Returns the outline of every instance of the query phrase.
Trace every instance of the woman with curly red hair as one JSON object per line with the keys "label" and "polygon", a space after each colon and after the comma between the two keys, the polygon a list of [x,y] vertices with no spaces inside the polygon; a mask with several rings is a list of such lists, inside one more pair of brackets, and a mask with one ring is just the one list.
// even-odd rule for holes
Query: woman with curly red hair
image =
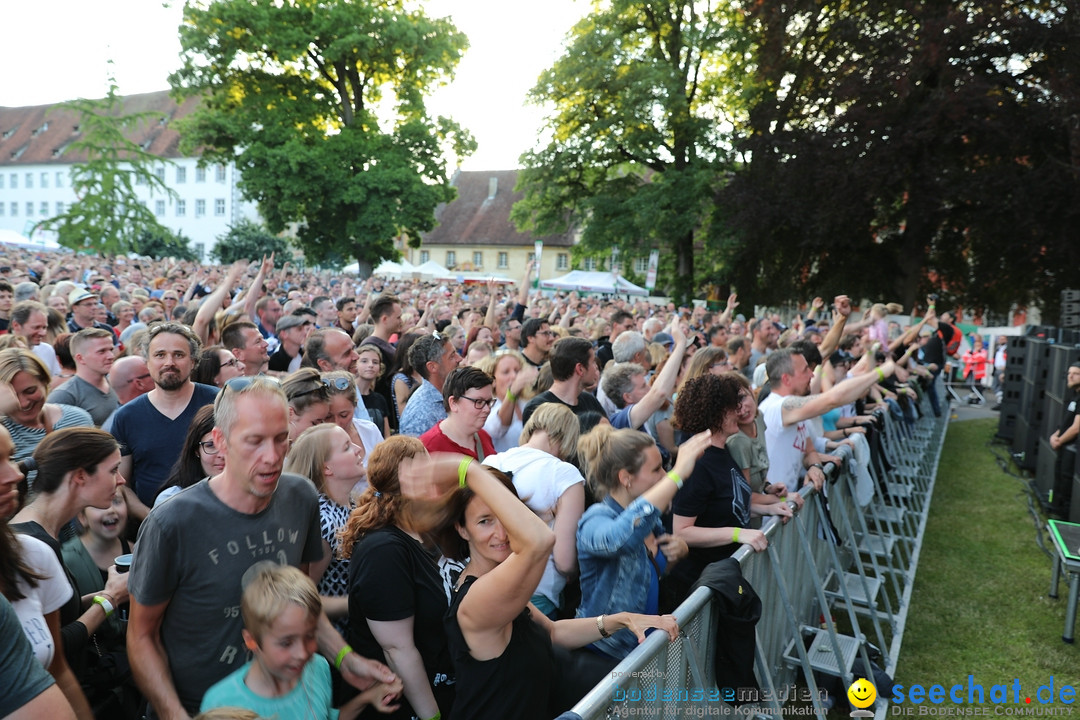
{"label": "woman with curly red hair", "polygon": [[346,640],[359,654],[385,662],[404,682],[404,701],[396,712],[378,717],[402,718],[448,716],[454,700],[453,672],[442,620],[450,604],[436,563],[423,547],[419,533],[410,525],[411,501],[402,496],[398,475],[399,466],[408,459],[428,456],[423,444],[416,438],[397,435],[378,444],[368,458],[368,488],[363,492],[341,533],[340,554],[349,560],[349,624]]}

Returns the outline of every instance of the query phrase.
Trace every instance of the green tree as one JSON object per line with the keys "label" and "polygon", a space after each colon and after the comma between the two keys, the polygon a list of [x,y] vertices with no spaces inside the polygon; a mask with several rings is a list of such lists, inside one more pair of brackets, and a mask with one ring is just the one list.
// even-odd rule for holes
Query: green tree
{"label": "green tree", "polygon": [[620,247],[623,257],[644,256],[655,246],[673,260],[672,272],[666,274],[676,295],[685,301],[695,289],[695,246],[711,222],[715,196],[731,163],[724,140],[726,91],[716,73],[730,44],[730,7],[692,0],[613,0],[595,4],[593,12],[572,28],[565,53],[540,79],[530,96],[535,103],[554,106],[546,125],[552,139],[545,147],[522,156],[525,167],[518,184],[526,195],[513,209],[514,222],[541,234],[564,231],[569,224],[580,227],[584,254]]}
{"label": "green tree", "polygon": [[241,219],[238,223],[230,227],[227,233],[219,238],[215,246],[210,253],[211,258],[222,264],[228,265],[240,260],[250,260],[274,254],[276,263],[292,262],[292,255],[288,242],[284,239],[270,232],[260,225],[248,219]]}
{"label": "green tree", "polygon": [[75,113],[79,136],[68,148],[71,155],[85,154],[86,160],[71,165],[71,187],[78,199],[67,207],[65,212],[38,223],[36,227],[57,232],[59,244],[72,249],[92,251],[101,254],[114,254],[130,251],[144,232],[159,233],[165,230],[136,194],[135,184],[145,184],[152,194],[158,193],[167,197],[174,194],[153,170],[165,162],[128,138],[142,125],[160,122],[162,116],[151,112],[123,114],[123,98],[118,95],[115,83],[111,82],[107,96],[100,100],[78,99],[59,106],[58,110]]}
{"label": "green tree", "polygon": [[1004,312],[1013,303],[1039,302],[1051,310],[1080,260],[1073,229],[1080,218],[1080,138],[1075,120],[1080,108],[1080,69],[1070,17],[1063,4],[974,0],[970,2],[798,2],[749,4],[739,23],[746,49],[740,71],[749,108],[747,125],[739,127],[733,144],[748,160],[719,195],[719,212],[728,222],[714,226],[714,242],[725,262],[718,275],[736,284],[743,298],[765,304],[846,290],[857,297],[899,299],[909,306],[932,290],[967,306]]}
{"label": "green tree", "polygon": [[141,231],[131,246],[130,251],[142,256],[150,257],[157,260],[170,257],[188,261],[199,261],[200,259],[190,245],[190,240],[180,232],[175,232],[161,225],[155,228],[146,228]]}
{"label": "green tree", "polygon": [[447,82],[468,43],[447,19],[434,19],[400,0],[365,4],[348,0],[293,0],[283,3],[253,3],[246,0],[223,0],[211,3],[188,1],[180,31],[183,67],[169,79],[179,96],[200,96],[200,107],[181,125],[185,148],[202,147],[206,160],[234,161],[242,174],[241,188],[247,198],[256,200],[271,232],[280,232],[290,223],[297,223],[297,240],[309,261],[318,263],[334,255],[355,258],[369,270],[382,259],[398,256],[392,240],[404,233],[415,246],[421,233],[433,228],[435,206],[454,199],[443,151],[466,155],[476,147],[470,135],[450,119],[429,117],[423,99],[435,86]]}

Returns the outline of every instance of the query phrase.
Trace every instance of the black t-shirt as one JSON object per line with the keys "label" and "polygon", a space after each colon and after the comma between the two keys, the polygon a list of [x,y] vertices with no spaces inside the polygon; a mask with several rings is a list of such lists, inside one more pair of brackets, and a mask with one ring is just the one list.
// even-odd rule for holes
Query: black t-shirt
{"label": "black t-shirt", "polygon": [[[727,449],[709,446],[697,462],[693,471],[673,500],[672,514],[688,517],[696,517],[695,526],[708,528],[735,527],[745,528],[749,526],[750,517],[751,489],[737,464]],[[703,548],[691,548],[688,557],[676,565],[672,571],[689,582],[694,581],[706,565],[730,556],[739,548],[739,544],[734,543],[723,546]]]}
{"label": "black t-shirt", "polygon": [[1071,391],[1071,393],[1065,397],[1065,409],[1059,429],[1059,434],[1065,433],[1072,425],[1075,419],[1077,412],[1080,407],[1080,391]]}
{"label": "black t-shirt", "polygon": [[[354,546],[349,567],[349,614],[348,643],[362,656],[386,663],[385,654],[373,635],[367,621],[397,621],[413,617],[413,638],[440,707],[448,707],[452,698],[452,668],[443,621],[449,603],[436,563],[417,541],[396,527],[389,526],[367,534]],[[412,718],[412,709],[402,696],[401,708],[393,714],[378,716],[386,718]]]}
{"label": "black t-shirt", "polygon": [[268,370],[274,372],[289,372],[289,366],[293,359],[285,350],[283,346],[279,346],[279,348],[269,357]]}
{"label": "black t-shirt", "polygon": [[527,423],[532,413],[542,404],[552,402],[560,404],[570,408],[577,417],[586,412],[592,411],[597,412],[604,417],[608,416],[597,399],[591,393],[583,392],[579,395],[577,405],[569,405],[555,395],[552,391],[548,390],[536,396],[527,404],[522,413],[522,424]]}
{"label": "black t-shirt", "polygon": [[384,432],[384,419],[389,418],[389,409],[385,398],[376,392],[372,392],[368,394],[359,396],[365,407],[368,411],[372,421],[379,428],[380,432]]}
{"label": "black t-shirt", "polygon": [[468,577],[455,595],[445,619],[445,630],[457,673],[456,698],[453,714],[455,720],[487,720],[497,718],[514,718],[518,720],[548,720],[561,711],[551,706],[555,677],[555,661],[550,637],[530,618],[528,607],[513,620],[511,638],[501,656],[485,661],[473,659],[457,621],[457,610],[477,577]]}
{"label": "black t-shirt", "polygon": [[939,369],[943,367],[946,359],[945,352],[947,345],[953,340],[954,332],[954,328],[950,323],[941,322],[936,330],[930,337],[923,348],[923,357],[925,362],[937,365]]}

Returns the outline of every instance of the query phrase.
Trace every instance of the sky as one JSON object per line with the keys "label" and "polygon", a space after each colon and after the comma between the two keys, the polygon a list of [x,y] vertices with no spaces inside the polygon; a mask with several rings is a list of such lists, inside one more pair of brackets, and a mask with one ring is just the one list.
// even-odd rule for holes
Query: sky
{"label": "sky", "polygon": [[[55,103],[80,97],[102,97],[107,93],[110,59],[120,94],[133,94],[168,89],[167,75],[179,67],[179,43],[177,32],[183,3],[171,2],[167,7],[159,0],[39,0],[32,2],[6,1],[3,16],[7,30],[0,51],[0,106],[14,107]],[[429,112],[449,116],[473,133],[480,148],[462,163],[463,170],[500,170],[518,167],[517,157],[534,146],[543,118],[543,109],[525,105],[525,97],[540,73],[558,57],[567,31],[590,9],[588,0],[548,0],[538,3],[502,0],[427,0],[426,11],[434,17],[450,16],[471,44],[459,66],[453,84],[437,91],[429,102]]]}

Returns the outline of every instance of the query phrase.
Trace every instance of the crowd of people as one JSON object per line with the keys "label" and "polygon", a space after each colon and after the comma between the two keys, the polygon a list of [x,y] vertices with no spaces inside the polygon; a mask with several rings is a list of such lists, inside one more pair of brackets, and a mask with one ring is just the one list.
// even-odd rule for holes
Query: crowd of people
{"label": "crowd of people", "polygon": [[517,287],[488,283],[465,286],[304,272],[270,258],[220,269],[181,262],[8,252],[0,261],[0,527],[0,717],[250,717],[549,718],[566,710],[651,632],[679,633],[672,613],[707,566],[746,545],[759,552],[768,546],[762,523],[785,522],[803,503],[800,487],[825,483],[823,468],[847,444],[864,464],[879,450],[877,411],[914,423],[923,392],[940,413],[933,382],[951,351],[950,316],[930,305],[907,329],[889,325],[885,305],[854,314],[849,298],[814,299],[800,316],[743,317],[734,294],[724,310],[531,292],[532,265]]}

